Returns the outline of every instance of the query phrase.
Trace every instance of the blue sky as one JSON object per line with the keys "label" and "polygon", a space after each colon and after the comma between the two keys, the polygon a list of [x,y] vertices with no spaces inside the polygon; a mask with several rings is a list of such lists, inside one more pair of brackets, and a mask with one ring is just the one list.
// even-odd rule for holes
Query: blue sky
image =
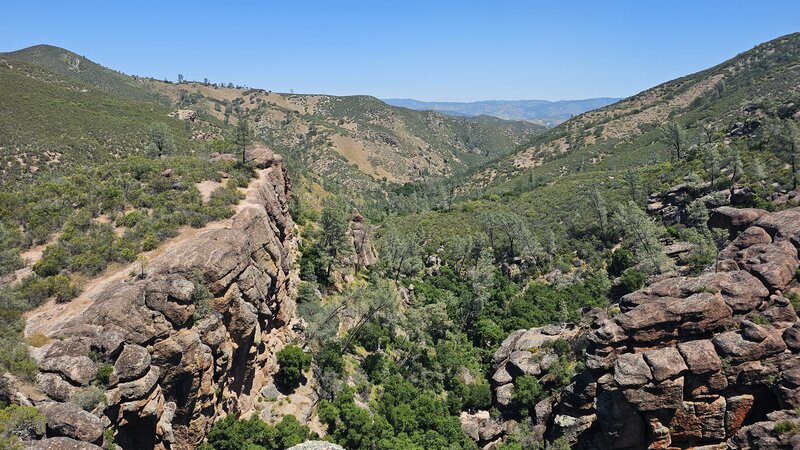
{"label": "blue sky", "polygon": [[654,1],[420,1],[310,1],[252,2],[200,1],[74,2],[6,1],[2,8],[3,25],[0,29],[0,52],[42,43],[61,46],[125,73],[175,79],[180,72],[188,78],[236,83],[273,90],[344,95],[356,94],[444,101],[468,101],[486,99],[571,99],[606,96],[625,97],[657,84],[717,64],[757,44],[800,29],[800,1]]}

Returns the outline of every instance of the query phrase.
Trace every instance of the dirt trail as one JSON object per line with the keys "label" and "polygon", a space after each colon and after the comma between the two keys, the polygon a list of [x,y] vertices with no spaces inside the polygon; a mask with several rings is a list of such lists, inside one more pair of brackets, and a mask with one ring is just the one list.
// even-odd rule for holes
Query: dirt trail
{"label": "dirt trail", "polygon": [[[108,267],[103,273],[80,284],[82,288],[82,295],[67,303],[58,303],[52,298],[42,305],[23,314],[26,321],[25,335],[29,336],[35,333],[42,333],[48,336],[52,337],[71,320],[79,315],[92,305],[96,296],[108,287],[116,283],[121,283],[130,278],[130,273],[140,271],[140,262],[134,262],[126,265],[114,264]],[[172,248],[193,239],[200,234],[223,228],[231,228],[233,218],[212,222],[199,229],[188,227],[179,228],[179,234],[152,251],[144,252],[140,254],[148,261],[152,260]],[[268,168],[257,172],[258,179],[253,181],[244,192],[246,197],[235,206],[235,213],[240,212],[246,205],[259,203],[255,186],[266,180]]]}

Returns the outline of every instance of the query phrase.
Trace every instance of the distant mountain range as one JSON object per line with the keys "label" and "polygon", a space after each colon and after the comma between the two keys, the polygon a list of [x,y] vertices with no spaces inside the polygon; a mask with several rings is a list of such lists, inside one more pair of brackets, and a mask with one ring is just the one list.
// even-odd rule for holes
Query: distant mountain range
{"label": "distant mountain range", "polygon": [[542,100],[490,100],[471,102],[427,102],[410,99],[383,99],[386,104],[418,110],[432,110],[455,116],[474,116],[487,115],[509,120],[524,120],[549,126],[553,126],[565,121],[573,116],[617,102],[620,98],[594,98],[590,99],[552,101]]}

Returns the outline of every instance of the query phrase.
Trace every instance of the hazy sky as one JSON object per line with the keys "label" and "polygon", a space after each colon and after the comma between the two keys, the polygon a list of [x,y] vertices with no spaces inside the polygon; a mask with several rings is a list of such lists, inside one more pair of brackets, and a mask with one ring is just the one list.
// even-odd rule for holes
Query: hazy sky
{"label": "hazy sky", "polygon": [[628,96],[665,81],[709,67],[769,39],[800,30],[800,1],[737,0],[715,1],[494,1],[412,1],[406,0],[241,2],[224,0],[218,1],[45,2],[8,0],[1,6],[0,52],[42,43],[64,47],[106,66],[131,73],[175,80],[179,72],[189,79],[229,82],[279,91],[348,95],[358,94],[426,100],[535,99],[566,99]]}

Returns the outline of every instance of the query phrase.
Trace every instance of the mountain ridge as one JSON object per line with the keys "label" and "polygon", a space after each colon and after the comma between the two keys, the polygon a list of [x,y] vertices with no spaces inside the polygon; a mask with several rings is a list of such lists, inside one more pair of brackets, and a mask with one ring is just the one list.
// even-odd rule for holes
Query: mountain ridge
{"label": "mountain ridge", "polygon": [[418,110],[431,110],[450,115],[465,116],[473,116],[488,115],[507,120],[524,120],[551,126],[556,125],[575,115],[620,101],[622,98],[600,97],[596,98],[552,101],[536,99],[522,100],[484,100],[468,102],[450,102],[424,101],[408,98],[390,98],[382,99],[386,104]]}

